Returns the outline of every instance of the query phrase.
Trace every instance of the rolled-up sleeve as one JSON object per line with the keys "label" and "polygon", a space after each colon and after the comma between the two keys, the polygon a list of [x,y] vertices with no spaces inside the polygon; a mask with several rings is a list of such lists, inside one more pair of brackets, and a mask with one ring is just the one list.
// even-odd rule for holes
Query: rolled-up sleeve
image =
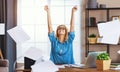
{"label": "rolled-up sleeve", "polygon": [[74,32],[69,32],[68,35],[68,40],[69,42],[73,42],[73,41],[75,37],[75,32],[73,31]]}
{"label": "rolled-up sleeve", "polygon": [[50,33],[48,33],[49,40],[52,42],[55,40],[55,36],[54,31]]}

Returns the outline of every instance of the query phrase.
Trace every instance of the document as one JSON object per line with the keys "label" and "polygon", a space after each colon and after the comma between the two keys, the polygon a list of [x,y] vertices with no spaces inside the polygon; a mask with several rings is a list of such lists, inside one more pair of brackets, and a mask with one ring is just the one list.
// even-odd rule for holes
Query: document
{"label": "document", "polygon": [[115,21],[110,21],[105,23],[101,23],[97,24],[98,26],[99,35],[103,37],[101,41],[101,43],[112,44],[118,44],[119,39],[120,35],[120,21],[118,20],[113,20]]}
{"label": "document", "polygon": [[36,64],[35,62],[35,64],[31,66],[32,70],[32,72],[54,72],[58,71],[58,67],[51,61],[50,60],[48,61],[40,62]]}
{"label": "document", "polygon": [[7,31],[12,38],[16,43],[21,43],[26,41],[30,39],[29,35],[19,26],[17,26],[13,28],[8,30],[9,31]]}
{"label": "document", "polygon": [[43,51],[35,47],[32,47],[28,49],[24,54],[24,56],[32,59],[37,61],[37,60],[41,61],[39,60],[44,61],[48,61],[49,60],[49,56],[47,56],[47,54]]}

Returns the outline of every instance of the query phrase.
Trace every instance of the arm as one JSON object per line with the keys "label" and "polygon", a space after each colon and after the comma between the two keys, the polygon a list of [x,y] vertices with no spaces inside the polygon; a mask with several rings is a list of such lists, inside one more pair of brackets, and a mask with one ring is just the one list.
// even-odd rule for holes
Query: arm
{"label": "arm", "polygon": [[74,31],[74,14],[77,9],[77,7],[75,5],[72,9],[71,17],[70,26],[70,32]]}
{"label": "arm", "polygon": [[53,30],[51,22],[50,11],[47,5],[44,7],[44,8],[47,13],[47,17],[48,27],[48,31],[50,34]]}

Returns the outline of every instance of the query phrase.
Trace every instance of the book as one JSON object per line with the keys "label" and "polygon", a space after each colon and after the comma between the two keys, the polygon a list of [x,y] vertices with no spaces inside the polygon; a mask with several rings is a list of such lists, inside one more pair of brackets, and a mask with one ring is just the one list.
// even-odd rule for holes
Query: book
{"label": "book", "polygon": [[113,63],[110,65],[110,69],[115,70],[120,70],[120,63]]}

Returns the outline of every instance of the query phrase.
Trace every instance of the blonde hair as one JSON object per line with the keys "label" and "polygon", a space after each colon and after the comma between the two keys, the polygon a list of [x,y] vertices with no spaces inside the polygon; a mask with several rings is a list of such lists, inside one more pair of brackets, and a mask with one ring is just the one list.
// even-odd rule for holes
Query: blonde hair
{"label": "blonde hair", "polygon": [[65,29],[65,35],[64,40],[65,42],[68,38],[68,31],[67,27],[63,24],[62,24],[58,26],[56,32],[56,36],[59,40],[59,37],[58,30],[62,28]]}

